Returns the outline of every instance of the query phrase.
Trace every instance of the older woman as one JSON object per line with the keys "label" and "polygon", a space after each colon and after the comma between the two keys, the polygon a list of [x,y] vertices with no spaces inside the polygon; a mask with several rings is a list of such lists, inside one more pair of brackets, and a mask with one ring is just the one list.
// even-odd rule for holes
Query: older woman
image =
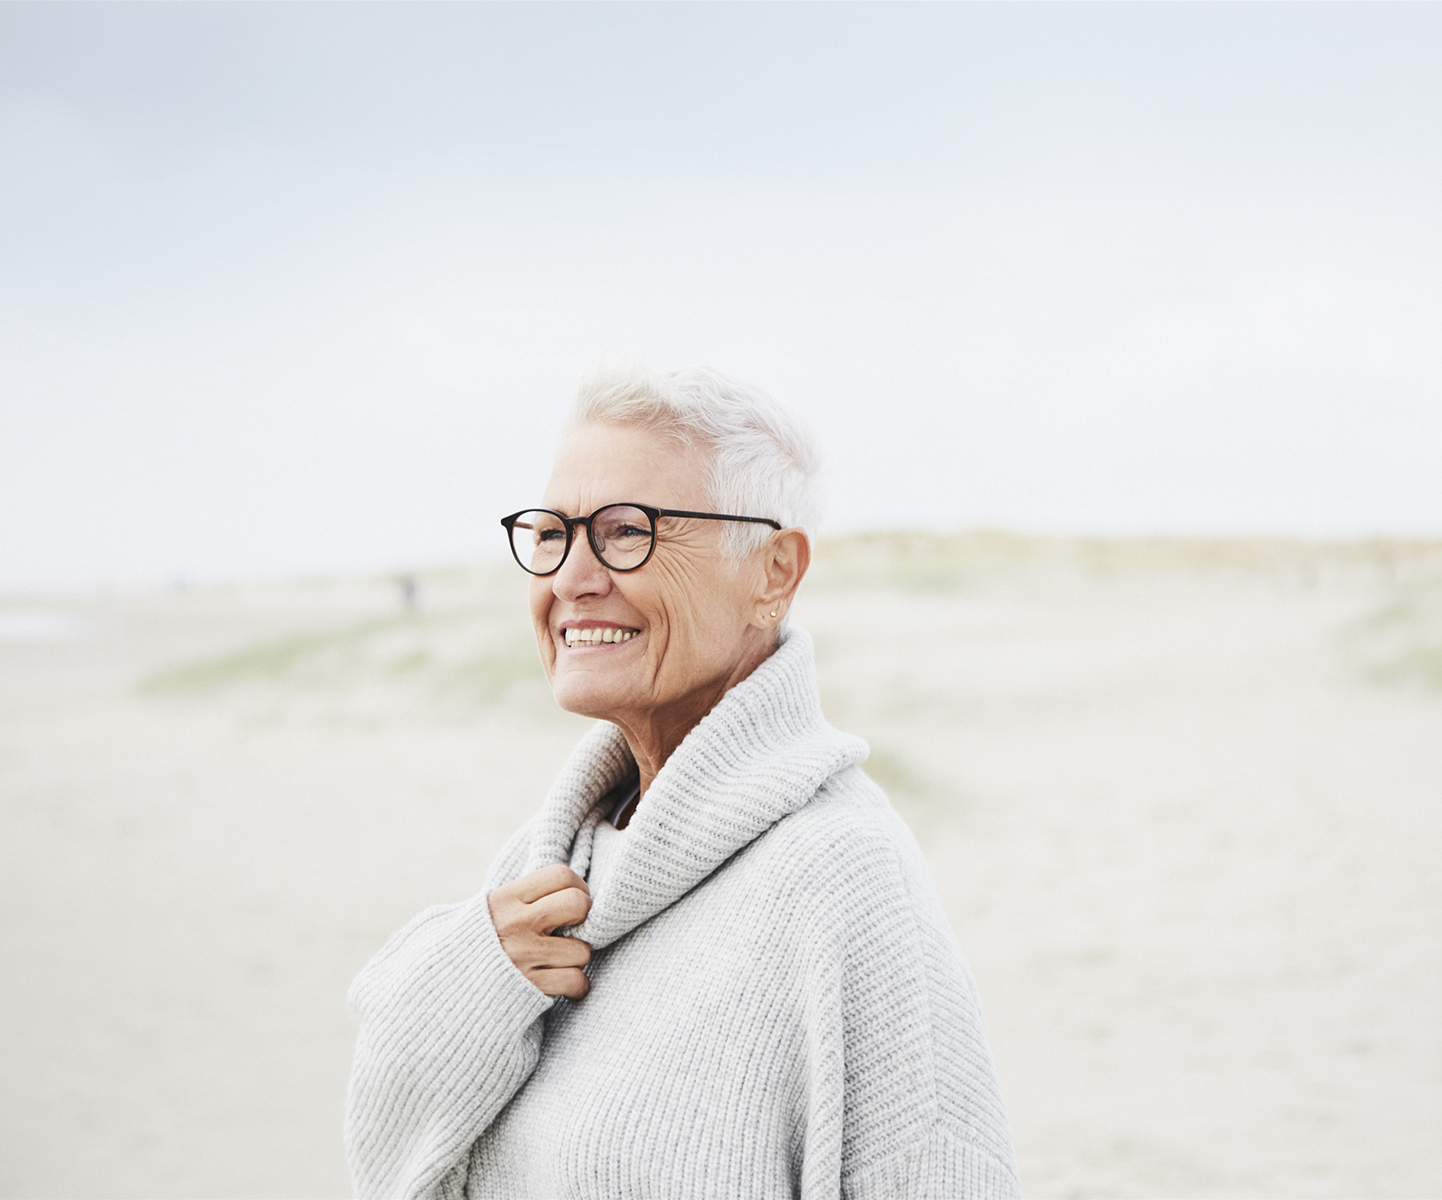
{"label": "older woman", "polygon": [[822,718],[809,638],[785,619],[809,564],[816,454],[797,424],[766,395],[704,370],[660,376],[624,369],[585,381],[540,507],[503,519],[518,564],[531,574],[530,607],[543,665],[560,706],[598,721],[572,754],[539,811],[503,848],[474,900],[424,911],[391,940],[357,978],[350,999],[361,1025],[348,1105],[347,1146],[356,1187],[366,1197],[944,1197],[1016,1195],[1016,1170],[973,982],[941,911],[914,839],[860,766],[867,748]]}

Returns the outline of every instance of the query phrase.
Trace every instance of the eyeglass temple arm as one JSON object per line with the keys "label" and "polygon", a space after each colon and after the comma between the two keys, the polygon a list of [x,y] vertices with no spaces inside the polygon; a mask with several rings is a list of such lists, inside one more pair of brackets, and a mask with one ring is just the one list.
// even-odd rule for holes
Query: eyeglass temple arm
{"label": "eyeglass temple arm", "polygon": [[695,512],[680,510],[656,509],[657,516],[672,516],[702,519],[713,519],[738,521],[767,524],[776,530],[782,529],[781,524],[773,519],[723,514]]}

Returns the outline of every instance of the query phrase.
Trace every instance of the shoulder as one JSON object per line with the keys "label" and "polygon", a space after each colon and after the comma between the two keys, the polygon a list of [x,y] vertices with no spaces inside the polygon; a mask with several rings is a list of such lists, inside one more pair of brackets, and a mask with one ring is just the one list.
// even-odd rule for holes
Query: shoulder
{"label": "shoulder", "polygon": [[879,852],[889,855],[900,852],[904,846],[914,846],[912,835],[879,786],[857,766],[849,766],[829,777],[805,804],[776,823],[763,838],[772,852],[795,856],[797,869],[824,871],[850,866]]}
{"label": "shoulder", "polygon": [[774,825],[746,852],[758,867],[775,876],[777,886],[790,891],[794,900],[816,909],[824,923],[887,920],[920,906],[928,919],[939,914],[930,878],[915,839],[880,787],[854,765],[832,775],[804,805]]}

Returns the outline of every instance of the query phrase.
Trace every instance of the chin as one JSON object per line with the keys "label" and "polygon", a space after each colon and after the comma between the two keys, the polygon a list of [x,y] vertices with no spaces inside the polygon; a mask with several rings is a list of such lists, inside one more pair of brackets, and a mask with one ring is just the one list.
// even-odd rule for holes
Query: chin
{"label": "chin", "polygon": [[611,682],[592,678],[578,677],[581,673],[558,670],[551,680],[553,695],[558,705],[562,710],[579,715],[605,720],[609,713],[616,710],[620,690]]}

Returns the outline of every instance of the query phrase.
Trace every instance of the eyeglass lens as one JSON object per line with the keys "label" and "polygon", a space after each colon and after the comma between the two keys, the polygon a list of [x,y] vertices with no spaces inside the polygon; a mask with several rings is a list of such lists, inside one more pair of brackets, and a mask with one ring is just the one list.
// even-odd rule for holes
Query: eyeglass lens
{"label": "eyeglass lens", "polygon": [[[591,541],[599,559],[605,566],[618,570],[632,569],[644,562],[652,550],[653,528],[647,512],[628,505],[613,505],[597,511],[590,519]],[[566,523],[553,513],[542,510],[529,510],[518,515],[511,528],[512,549],[518,562],[533,573],[543,575],[556,571],[567,553]],[[585,536],[578,528],[574,536]]]}

